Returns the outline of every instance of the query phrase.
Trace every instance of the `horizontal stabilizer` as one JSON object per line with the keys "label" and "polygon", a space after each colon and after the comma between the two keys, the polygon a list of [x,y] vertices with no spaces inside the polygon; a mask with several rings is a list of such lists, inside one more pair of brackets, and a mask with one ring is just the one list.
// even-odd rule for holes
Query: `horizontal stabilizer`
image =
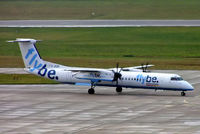
{"label": "horizontal stabilizer", "polygon": [[20,38],[15,39],[17,40],[6,41],[10,43],[17,42],[25,42],[23,43],[28,42],[35,43],[43,40],[28,39]]}

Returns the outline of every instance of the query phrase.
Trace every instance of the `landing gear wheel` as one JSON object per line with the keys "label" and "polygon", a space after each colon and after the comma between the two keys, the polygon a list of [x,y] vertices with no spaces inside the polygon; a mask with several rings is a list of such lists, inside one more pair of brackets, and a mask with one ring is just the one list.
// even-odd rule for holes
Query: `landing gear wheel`
{"label": "landing gear wheel", "polygon": [[94,94],[95,92],[96,91],[92,88],[91,88],[88,90],[88,94]]}
{"label": "landing gear wheel", "polygon": [[116,87],[116,92],[120,93],[121,91],[122,93],[122,87]]}
{"label": "landing gear wheel", "polygon": [[181,96],[185,96],[186,95],[184,91],[182,91],[181,94]]}

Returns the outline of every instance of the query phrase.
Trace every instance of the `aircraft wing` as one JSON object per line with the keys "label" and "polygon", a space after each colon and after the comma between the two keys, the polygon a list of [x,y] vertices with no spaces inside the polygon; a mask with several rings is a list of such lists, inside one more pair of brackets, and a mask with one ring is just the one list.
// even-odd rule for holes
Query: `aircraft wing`
{"label": "aircraft wing", "polygon": [[149,64],[151,65],[146,65],[140,66],[128,67],[122,69],[141,69],[147,67],[148,68],[153,66],[155,65]]}
{"label": "aircraft wing", "polygon": [[74,72],[74,74],[72,76],[78,79],[89,80],[93,81],[94,82],[109,81],[113,81],[113,79],[114,75],[112,71],[104,69],[71,69],[73,70],[68,70]]}
{"label": "aircraft wing", "polygon": [[150,64],[152,65],[147,65],[139,66],[129,67],[127,68],[137,69],[141,69],[145,67],[150,68],[148,67],[153,67],[155,65]]}
{"label": "aircraft wing", "polygon": [[[130,67],[120,68],[119,70],[123,69],[121,70],[124,71],[131,71],[134,72],[132,71],[138,72],[142,72],[143,70],[141,69],[146,68],[148,68],[153,66],[155,65],[150,64],[150,65],[136,66]],[[111,68],[108,70],[116,70],[116,68]]]}

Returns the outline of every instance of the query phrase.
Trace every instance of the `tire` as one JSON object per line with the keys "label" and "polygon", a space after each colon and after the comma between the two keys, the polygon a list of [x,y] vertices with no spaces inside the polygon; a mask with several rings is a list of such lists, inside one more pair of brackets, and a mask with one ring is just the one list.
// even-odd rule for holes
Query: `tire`
{"label": "tire", "polygon": [[88,90],[88,94],[94,94],[95,92],[96,91],[92,88],[91,88]]}
{"label": "tire", "polygon": [[181,96],[185,96],[186,95],[184,91],[182,91],[181,94]]}
{"label": "tire", "polygon": [[121,91],[122,93],[122,87],[117,87],[116,90],[116,92],[120,93]]}

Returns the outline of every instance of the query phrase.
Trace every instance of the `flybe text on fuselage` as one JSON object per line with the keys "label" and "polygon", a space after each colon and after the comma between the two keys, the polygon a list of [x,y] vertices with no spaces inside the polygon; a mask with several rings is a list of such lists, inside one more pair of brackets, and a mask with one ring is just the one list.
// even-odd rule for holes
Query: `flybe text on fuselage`
{"label": "flybe text on fuselage", "polygon": [[141,74],[138,74],[136,77],[136,81],[144,85],[149,86],[158,86],[159,84],[158,78],[156,76],[152,76],[148,75],[145,76]]}

